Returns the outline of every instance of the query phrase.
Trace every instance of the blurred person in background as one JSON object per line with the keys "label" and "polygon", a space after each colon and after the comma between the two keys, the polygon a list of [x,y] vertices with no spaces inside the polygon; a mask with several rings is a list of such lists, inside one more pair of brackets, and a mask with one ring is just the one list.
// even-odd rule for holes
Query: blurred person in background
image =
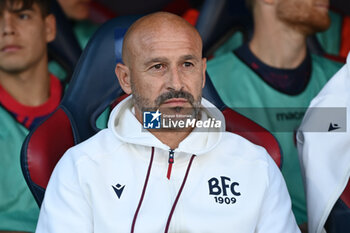
{"label": "blurred person in background", "polygon": [[1,0],[0,5],[0,120],[0,178],[0,232],[34,232],[39,214],[39,209],[23,177],[20,165],[20,152],[22,144],[29,131],[54,110],[60,102],[63,89],[59,80],[48,71],[47,43],[55,39],[56,31],[55,17],[49,13],[49,0]]}
{"label": "blurred person in background", "polygon": [[[330,6],[329,15],[331,23],[327,30],[325,30],[315,33],[315,39],[311,37],[310,43],[312,43],[315,51],[316,52],[325,56],[326,57],[339,62],[345,63],[345,59],[347,55],[350,50],[350,4],[345,0],[334,0],[330,2]],[[224,53],[230,52],[236,49],[244,43],[244,41],[251,37],[250,31],[247,32],[243,31],[243,32],[236,29],[233,35],[232,35],[227,39],[220,43],[220,47],[215,50],[214,56],[218,56]]]}
{"label": "blurred person in background", "polygon": [[209,61],[207,70],[220,96],[226,105],[245,115],[272,132],[279,142],[283,153],[283,159],[282,172],[286,181],[292,200],[292,207],[298,223],[304,229],[307,221],[305,197],[295,141],[295,132],[300,124],[306,108],[312,99],[317,94],[332,75],[339,69],[341,65],[319,56],[310,53],[307,47],[306,40],[308,36],[320,31],[326,30],[330,24],[328,13],[329,1],[307,0],[247,0],[252,11],[254,19],[254,32],[251,40],[235,50],[224,54]]}

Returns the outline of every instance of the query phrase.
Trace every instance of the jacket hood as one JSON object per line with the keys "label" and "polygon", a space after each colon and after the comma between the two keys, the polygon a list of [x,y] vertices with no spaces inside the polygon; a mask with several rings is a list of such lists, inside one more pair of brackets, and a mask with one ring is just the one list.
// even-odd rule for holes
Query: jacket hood
{"label": "jacket hood", "polygon": [[[132,96],[129,96],[116,106],[111,113],[108,123],[108,127],[120,141],[133,144],[154,147],[166,150],[170,150],[169,146],[163,143],[151,133],[148,130],[144,129],[141,123],[137,119],[133,112],[133,105]],[[202,98],[202,113],[201,120],[205,121],[209,118],[215,118],[215,120],[221,121],[221,127],[213,129],[195,128],[179,145],[175,150],[177,152],[184,152],[199,155],[207,152],[213,149],[220,141],[223,131],[225,131],[225,120],[223,114],[212,104],[208,101]]]}

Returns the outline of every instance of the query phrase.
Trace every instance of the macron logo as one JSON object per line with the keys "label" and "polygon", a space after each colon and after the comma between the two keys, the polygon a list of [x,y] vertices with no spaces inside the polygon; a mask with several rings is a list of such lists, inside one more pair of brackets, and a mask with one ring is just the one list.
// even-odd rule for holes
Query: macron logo
{"label": "macron logo", "polygon": [[118,198],[119,200],[124,189],[125,185],[121,186],[123,185],[118,184],[114,186],[112,184],[112,187],[116,194]]}
{"label": "macron logo", "polygon": [[342,128],[337,125],[339,124],[334,124],[330,123],[328,130],[328,132],[338,129]]}

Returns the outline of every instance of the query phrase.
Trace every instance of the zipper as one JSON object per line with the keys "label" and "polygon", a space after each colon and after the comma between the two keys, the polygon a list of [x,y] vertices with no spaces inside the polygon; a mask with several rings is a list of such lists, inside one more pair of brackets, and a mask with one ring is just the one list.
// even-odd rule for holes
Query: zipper
{"label": "zipper", "polygon": [[167,175],[167,179],[170,180],[170,179],[172,168],[174,161],[174,151],[173,149],[169,149],[169,153],[168,166]]}
{"label": "zipper", "polygon": [[[168,217],[164,233],[168,233],[170,225],[175,209],[185,185],[190,169],[195,155],[193,154],[188,164],[187,169],[180,188],[175,199]],[[134,233],[137,217],[143,201],[147,186],[153,162],[154,154],[154,147],[152,147],[151,157],[150,160],[142,192],[136,211],[135,211],[132,223],[131,229],[131,233]],[[167,177],[170,179],[172,165],[174,162],[174,150],[170,149],[169,152],[169,161],[168,159],[169,164]]]}
{"label": "zipper", "polygon": [[190,170],[193,160],[195,156],[194,153],[191,158],[187,167],[187,169],[184,177],[180,188],[177,195],[170,212],[167,220],[166,227],[164,233],[168,233],[171,221],[172,218],[177,204],[179,200],[184,187]]}

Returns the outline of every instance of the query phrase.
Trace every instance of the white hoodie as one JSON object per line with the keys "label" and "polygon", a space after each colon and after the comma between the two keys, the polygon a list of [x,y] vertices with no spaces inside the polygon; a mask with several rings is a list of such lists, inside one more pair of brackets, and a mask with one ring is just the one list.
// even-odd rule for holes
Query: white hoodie
{"label": "white hoodie", "polygon": [[[285,183],[277,166],[264,149],[235,134],[224,132],[200,132],[196,129],[180,143],[179,147],[175,149],[171,177],[167,179],[169,147],[161,142],[152,134],[141,130],[141,125],[132,112],[132,101],[128,97],[112,111],[107,129],[103,130],[88,140],[68,150],[56,166],[47,188],[37,227],[36,233],[88,233],[130,232],[134,225],[134,232],[146,233],[164,232],[169,221],[168,232],[237,232],[241,233],[250,232],[282,233],[299,232],[291,208],[291,204]],[[204,119],[210,116],[224,121],[221,112],[206,100],[202,100],[202,105],[209,110],[201,117]],[[182,192],[178,191],[184,182]]]}
{"label": "white hoodie", "polygon": [[[306,193],[309,233],[316,233],[325,232],[324,225],[334,205],[343,191],[349,179],[350,171],[350,69],[350,54],[347,59],[347,64],[343,66],[325,86],[317,96],[313,99],[305,116],[297,136],[298,144],[299,156],[304,177],[304,181]],[[345,123],[342,118],[343,114],[331,114],[331,109],[324,111],[320,108],[346,108],[345,112],[346,114]],[[330,125],[336,124],[339,129],[334,128],[330,130]],[[318,132],[312,132],[317,127]]]}

